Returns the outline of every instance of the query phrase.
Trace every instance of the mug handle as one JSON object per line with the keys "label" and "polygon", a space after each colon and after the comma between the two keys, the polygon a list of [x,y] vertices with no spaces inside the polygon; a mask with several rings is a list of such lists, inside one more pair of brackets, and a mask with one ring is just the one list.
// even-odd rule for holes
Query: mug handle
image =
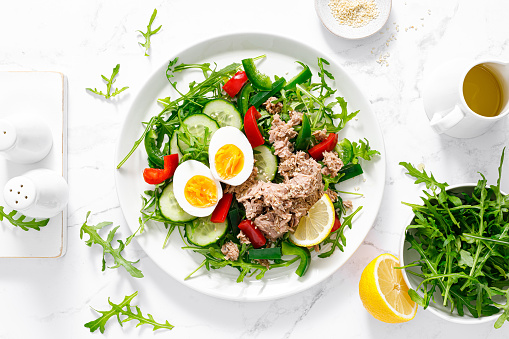
{"label": "mug handle", "polygon": [[431,127],[436,133],[441,134],[445,132],[453,127],[457,124],[463,119],[465,115],[461,109],[456,105],[452,110],[448,111],[439,112],[434,114],[430,122]]}

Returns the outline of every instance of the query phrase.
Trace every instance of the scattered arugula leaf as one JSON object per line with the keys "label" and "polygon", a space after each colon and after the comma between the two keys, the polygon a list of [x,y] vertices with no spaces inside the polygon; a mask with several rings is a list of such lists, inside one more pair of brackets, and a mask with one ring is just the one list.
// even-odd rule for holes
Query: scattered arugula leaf
{"label": "scattered arugula leaf", "polygon": [[116,81],[115,77],[119,73],[120,65],[121,64],[117,64],[113,69],[112,76],[108,79],[106,76],[102,75],[101,76],[104,81],[106,81],[107,89],[106,94],[101,91],[97,90],[97,88],[91,89],[92,88],[87,88],[85,89],[89,91],[100,96],[104,96],[106,100],[107,99],[108,99],[115,96],[128,89],[130,87],[124,87],[120,89],[116,88],[114,90],[111,94],[112,86]]}
{"label": "scattered arugula leaf", "polygon": [[[153,331],[160,329],[166,329],[170,330],[174,328],[166,319],[165,323],[157,323],[151,314],[147,314],[147,317],[144,317],[140,309],[137,305],[131,306],[130,304],[133,298],[137,296],[139,292],[135,291],[132,295],[126,296],[122,302],[118,304],[112,303],[109,297],[108,302],[112,309],[105,311],[101,311],[91,308],[102,315],[98,318],[83,325],[90,330],[91,333],[99,329],[101,333],[104,333],[106,324],[111,317],[115,316],[119,324],[123,327],[123,323],[133,320],[138,322],[137,327],[141,325],[148,325],[153,327]],[[121,316],[126,318],[121,320]],[[135,312],[132,309],[134,306]]]}
{"label": "scattered arugula leaf", "polygon": [[352,162],[354,164],[358,163],[360,157],[361,158],[365,160],[371,160],[373,156],[378,155],[380,155],[380,152],[376,150],[372,150],[367,139],[363,139],[365,140],[359,140],[359,143],[355,142],[352,142],[353,151],[354,155]]}
{"label": "scattered arugula leaf", "polygon": [[407,169],[408,173],[407,174],[415,178],[417,180],[413,183],[417,184],[424,183],[426,187],[434,192],[438,189],[444,191],[448,185],[447,183],[439,183],[434,177],[431,172],[429,176],[424,169],[420,171],[414,167],[409,163],[403,162],[399,162],[400,165]]}
{"label": "scattered arugula leaf", "polygon": [[151,39],[150,41],[151,36],[159,32],[162,27],[162,25],[160,25],[157,29],[153,30],[152,29],[152,24],[157,14],[157,9],[154,9],[153,13],[147,26],[147,31],[145,34],[143,31],[139,30],[138,31],[145,39],[145,43],[138,42],[140,43],[138,44],[145,48],[145,56],[149,56],[148,51],[151,45]]}
{"label": "scattered arugula leaf", "polygon": [[[500,193],[500,178],[505,152],[505,148],[501,157],[499,169],[499,179],[496,186],[487,186],[487,181],[482,174],[475,188],[460,194],[445,190],[449,184],[438,182],[433,175],[417,169],[408,163],[403,162],[399,163],[408,170],[408,174],[415,178],[415,184],[424,183],[429,191],[423,191],[425,196],[421,198],[424,205],[404,204],[412,207],[415,217],[411,225],[407,227],[405,240],[410,244],[410,250],[415,250],[420,258],[404,267],[420,267],[419,274],[407,269],[408,274],[414,274],[422,279],[416,290],[409,290],[410,298],[426,309],[434,299],[434,293],[439,291],[443,299],[443,305],[451,307],[451,312],[455,310],[463,317],[465,307],[474,318],[500,314],[494,328],[500,328],[509,317],[509,213],[509,198]],[[505,298],[507,304],[498,304]]]}
{"label": "scattered arugula leaf", "polygon": [[[40,231],[40,227],[44,227],[49,223],[50,219],[37,220],[35,219],[26,220],[27,216],[21,215],[17,210],[13,210],[9,213],[4,212],[4,207],[0,205],[0,221],[3,221],[4,217],[8,221],[14,226],[18,227],[25,231],[29,231],[29,229],[33,229],[39,231]],[[15,216],[18,215],[18,217]]]}
{"label": "scattered arugula leaf", "polygon": [[118,240],[119,246],[115,249],[111,244],[115,235],[115,233],[120,226],[117,226],[109,232],[106,240],[102,239],[98,232],[98,231],[107,226],[112,225],[112,222],[102,222],[95,226],[87,225],[88,219],[91,212],[89,211],[86,216],[86,219],[80,230],[80,239],[83,239],[83,234],[88,234],[90,239],[85,241],[86,245],[91,247],[93,243],[103,247],[102,271],[105,271],[106,265],[105,254],[109,253],[113,258],[116,265],[108,268],[114,269],[123,266],[132,277],[141,278],[144,276],[140,270],[132,265],[136,263],[140,260],[132,262],[125,259],[121,253],[126,246],[122,240]]}

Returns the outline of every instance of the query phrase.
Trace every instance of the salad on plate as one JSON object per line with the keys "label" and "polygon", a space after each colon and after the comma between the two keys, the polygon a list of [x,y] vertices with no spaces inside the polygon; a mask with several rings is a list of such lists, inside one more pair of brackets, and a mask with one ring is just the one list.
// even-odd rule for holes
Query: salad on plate
{"label": "salad on plate", "polygon": [[[325,68],[330,64],[323,58],[318,58],[318,75],[314,78],[310,66],[298,61],[302,69],[288,80],[282,75],[271,78],[257,69],[257,63],[263,56],[246,59],[219,69],[209,63],[195,64],[178,63],[178,57],[169,62],[165,76],[178,94],[177,98],[163,98],[158,100],[163,107],[162,111],[145,123],[145,132],[119,165],[119,169],[142,143],[147,153],[147,167],[143,172],[143,178],[152,188],[145,191],[137,233],[142,233],[148,220],[163,223],[167,230],[165,245],[176,228],[185,244],[181,249],[203,254],[203,261],[188,278],[203,267],[208,270],[231,266],[239,270],[238,283],[248,276],[263,277],[266,271],[298,263],[295,273],[302,277],[314,260],[323,260],[345,246],[344,229],[352,226],[352,219],[362,206],[353,211],[353,204],[339,195],[361,195],[355,192],[342,192],[339,183],[364,173],[359,158],[368,161],[379,152],[371,148],[367,139],[356,140],[340,139],[338,134],[359,112],[348,113],[346,101],[330,86],[335,77]],[[190,82],[186,91],[174,80],[174,73],[197,70],[203,74],[203,80]],[[312,259],[311,250],[320,254]]]}

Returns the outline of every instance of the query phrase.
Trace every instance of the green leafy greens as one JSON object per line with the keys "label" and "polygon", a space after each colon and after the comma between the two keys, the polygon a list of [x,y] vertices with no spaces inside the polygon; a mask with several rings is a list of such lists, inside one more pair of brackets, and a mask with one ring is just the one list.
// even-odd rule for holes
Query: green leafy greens
{"label": "green leafy greens", "polygon": [[128,89],[130,87],[116,88],[114,89],[113,93],[111,93],[113,84],[116,82],[115,76],[119,73],[120,68],[120,64],[117,64],[113,69],[113,71],[111,77],[109,78],[103,75],[101,75],[102,79],[107,82],[106,83],[107,89],[106,94],[101,91],[97,90],[97,88],[91,89],[93,88],[87,88],[85,89],[89,91],[100,96],[104,96],[106,100],[107,99],[108,99],[115,96]]}
{"label": "green leafy greens", "polygon": [[31,228],[40,232],[40,228],[46,226],[49,222],[50,219],[37,220],[35,219],[26,220],[26,216],[22,215],[18,212],[14,210],[9,213],[4,212],[4,207],[0,205],[0,221],[3,221],[4,217],[8,221],[14,226],[18,227],[25,231],[29,231]]}
{"label": "green leafy greens", "polygon": [[[138,278],[142,278],[143,276],[142,272],[132,264],[136,264],[139,260],[134,262],[126,260],[121,253],[124,249],[126,245],[122,240],[118,240],[119,246],[114,249],[111,243],[119,226],[117,226],[109,232],[106,241],[98,234],[98,231],[107,226],[112,225],[112,222],[102,222],[94,226],[87,225],[88,219],[90,212],[88,212],[85,221],[80,230],[80,239],[83,239],[84,234],[89,234],[89,239],[85,241],[86,245],[90,247],[94,244],[100,245],[103,249],[102,267],[102,271],[104,271],[106,267],[105,253],[109,253],[113,258],[116,265],[108,268],[114,269],[123,266],[132,277]],[[126,243],[128,243],[132,237],[130,237]]]}
{"label": "green leafy greens", "polygon": [[365,160],[371,160],[373,156],[378,155],[380,155],[380,152],[376,150],[372,150],[367,139],[363,139],[365,140],[359,140],[359,143],[353,142],[352,143],[353,148],[354,156],[352,163],[358,163],[360,157],[361,158]]}
{"label": "green leafy greens", "polygon": [[[233,63],[219,70],[210,69],[210,64],[178,64],[178,57],[169,62],[166,73],[167,78],[171,85],[181,96],[173,101],[169,97],[157,101],[162,104],[164,108],[158,115],[151,118],[149,122],[145,124],[145,130],[140,138],[135,143],[131,150],[117,166],[118,170],[127,161],[137,148],[141,144],[148,133],[155,126],[164,124],[166,128],[170,128],[177,129],[183,119],[195,113],[201,113],[203,107],[210,99],[218,97],[225,78],[234,74],[241,64],[237,63]],[[189,84],[189,91],[184,94],[177,87],[177,82],[174,81],[175,74],[184,70],[193,68],[202,70],[206,79],[199,83],[193,82]],[[193,137],[190,135],[186,135],[190,141]],[[194,152],[193,148],[188,152]]]}
{"label": "green leafy greens", "polygon": [[[88,322],[84,326],[90,329],[90,333],[99,329],[101,333],[104,333],[106,324],[111,317],[115,316],[119,324],[123,327],[123,323],[134,320],[134,321],[138,321],[137,327],[141,325],[148,325],[153,327],[153,331],[160,329],[166,329],[171,330],[174,326],[170,324],[167,320],[163,323],[156,322],[151,314],[147,314],[147,318],[143,315],[140,309],[137,305],[131,306],[132,299],[137,296],[138,292],[136,290],[132,295],[126,296],[122,302],[118,304],[112,303],[108,297],[108,302],[112,309],[105,311],[94,310],[102,315],[98,319]],[[121,316],[126,318],[121,320]]]}
{"label": "green leafy greens", "polygon": [[[404,203],[412,208],[415,215],[413,222],[407,227],[406,240],[410,245],[410,249],[418,253],[419,259],[404,267],[420,267],[420,273],[407,269],[407,273],[416,275],[422,279],[417,289],[420,293],[411,289],[409,294],[414,301],[426,309],[433,299],[433,293],[440,290],[444,306],[450,305],[451,311],[456,310],[460,316],[464,315],[465,307],[474,318],[500,314],[494,328],[500,328],[509,317],[509,216],[509,197],[500,193],[500,177],[505,149],[503,150],[499,168],[499,178],[496,185],[487,186],[487,181],[482,174],[476,186],[469,191],[459,192],[447,189],[449,185],[437,181],[432,174],[418,170],[409,163],[399,163],[408,170],[408,174],[416,179],[415,184],[424,183],[429,191],[424,191],[425,197],[421,197],[424,205]],[[506,304],[500,304],[505,298]]]}
{"label": "green leafy greens", "polygon": [[139,46],[140,45],[145,48],[145,56],[149,56],[148,51],[151,45],[151,39],[150,41],[151,36],[159,32],[162,27],[162,25],[161,25],[157,28],[154,30],[152,30],[152,24],[157,14],[157,9],[154,9],[153,13],[147,26],[147,32],[144,32],[140,30],[137,31],[146,39],[144,43],[139,42]]}

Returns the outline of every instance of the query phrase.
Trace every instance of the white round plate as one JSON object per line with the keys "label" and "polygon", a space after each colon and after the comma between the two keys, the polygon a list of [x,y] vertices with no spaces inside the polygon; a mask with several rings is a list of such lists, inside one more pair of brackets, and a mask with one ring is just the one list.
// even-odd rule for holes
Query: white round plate
{"label": "white round plate", "polygon": [[315,0],[315,9],[324,26],[332,33],[338,36],[348,39],[361,39],[372,35],[380,30],[385,24],[389,18],[392,6],[392,0],[374,0],[377,6],[379,13],[377,17],[366,25],[361,27],[354,27],[340,24],[333,15],[329,5],[329,0]]}
{"label": "white round plate", "polygon": [[[359,205],[365,206],[354,219],[353,228],[345,230],[347,244],[344,254],[338,250],[331,257],[324,259],[314,257],[306,275],[300,278],[294,273],[297,265],[266,272],[264,279],[246,278],[243,283],[236,283],[238,271],[230,267],[208,272],[203,268],[190,279],[184,280],[187,275],[198,267],[204,258],[200,255],[180,248],[184,245],[176,229],[166,248],[161,248],[167,232],[161,223],[148,223],[144,233],[135,237],[140,245],[153,260],[166,272],[178,281],[191,288],[211,296],[238,301],[260,301],[284,297],[304,290],[324,280],[340,268],[362,243],[376,217],[382,198],[385,179],[385,152],[382,134],[369,102],[345,71],[331,58],[316,50],[299,42],[286,38],[267,34],[245,33],[218,37],[194,45],[175,54],[180,62],[191,63],[216,62],[219,68],[246,58],[266,54],[268,58],[258,63],[260,71],[272,76],[276,74],[291,78],[302,67],[294,62],[298,60],[310,65],[315,77],[317,70],[317,57],[324,57],[332,64],[327,68],[335,76],[339,94],[347,99],[349,112],[360,110],[357,120],[353,119],[345,130],[340,132],[340,137],[345,136],[352,140],[367,137],[372,148],[380,151],[383,156],[363,165],[365,182],[360,176],[341,185],[342,190],[353,191],[360,186],[359,192],[364,194],[364,198],[353,199],[355,207]],[[165,76],[167,65],[163,64],[150,78],[138,94],[125,120],[117,146],[116,163],[120,162],[143,132],[142,123],[161,111],[157,98],[178,97]],[[144,183],[142,172],[147,165],[147,156],[142,144],[133,155],[115,175],[117,191],[122,210],[131,230],[136,232],[141,204],[140,194],[151,187]],[[201,70],[175,75],[181,91],[186,91],[189,81],[203,79]]]}

